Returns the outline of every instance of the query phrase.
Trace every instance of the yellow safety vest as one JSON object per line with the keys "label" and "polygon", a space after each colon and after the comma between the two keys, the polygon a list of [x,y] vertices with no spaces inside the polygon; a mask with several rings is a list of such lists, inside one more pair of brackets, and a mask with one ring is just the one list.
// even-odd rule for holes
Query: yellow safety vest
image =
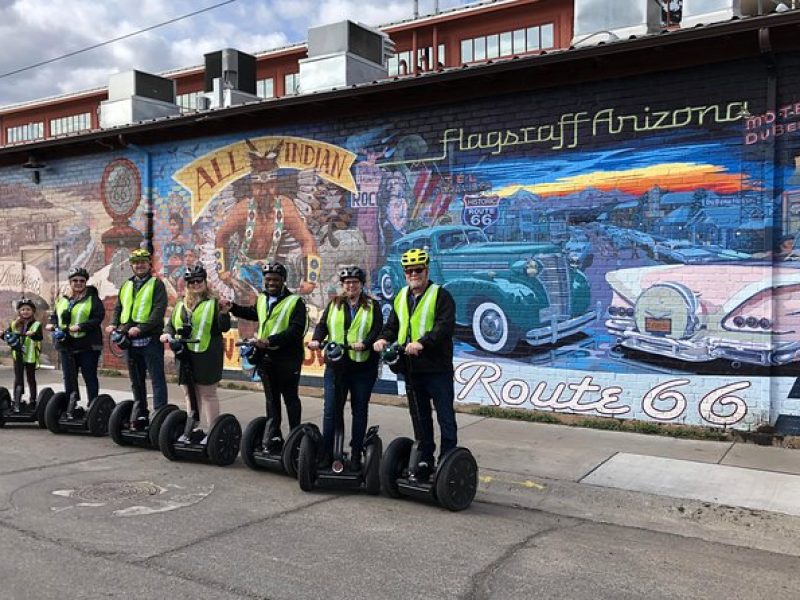
{"label": "yellow safety vest", "polygon": [[[370,298],[368,307],[359,306],[346,336],[348,346],[358,343],[363,342],[372,327],[373,321],[373,302]],[[333,303],[329,306],[327,319],[328,339],[342,345],[345,339],[345,301],[337,307]],[[368,349],[363,351],[348,350],[349,358],[355,362],[364,362],[368,360],[370,353]]]}
{"label": "yellow safety vest", "polygon": [[[29,336],[21,336],[22,342],[22,359],[24,363],[39,365],[39,357],[41,349],[41,342],[32,340]],[[41,327],[40,322],[35,321],[27,331],[34,333],[38,331]],[[15,333],[21,334],[21,328],[16,327],[16,320],[10,323],[9,329]],[[12,357],[15,361],[20,359],[18,351],[12,351]]]}
{"label": "yellow safety vest", "polygon": [[404,287],[398,294],[394,301],[394,309],[399,321],[398,342],[404,345],[409,339],[415,342],[432,330],[435,318],[435,307],[438,295],[439,285],[432,283],[418,300],[412,315],[409,316],[408,303],[407,299],[409,292],[408,286]]}
{"label": "yellow safety vest", "polygon": [[269,315],[267,294],[260,294],[257,301],[257,311],[259,326],[258,335],[259,339],[266,339],[270,336],[283,332],[288,328],[291,315],[301,297],[293,293],[277,302],[272,311],[271,315]]}
{"label": "yellow safety vest", "polygon": [[129,280],[124,283],[119,295],[119,300],[122,306],[120,318],[120,324],[126,324],[130,322],[143,323],[147,321],[152,310],[152,304],[156,279],[155,277],[151,277],[142,286],[134,296],[134,285],[133,281]]}
{"label": "yellow safety vest", "polygon": [[[187,344],[187,348],[193,352],[200,353],[206,351],[209,345],[211,337],[211,329],[215,313],[216,299],[208,299],[199,303],[191,313],[192,329],[191,338],[200,340],[198,342]],[[177,303],[174,309],[171,318],[172,327],[177,331],[183,326],[183,312],[184,304],[182,300]]]}
{"label": "yellow safety vest", "polygon": [[62,296],[58,301],[56,305],[56,311],[58,318],[59,327],[72,338],[83,338],[87,333],[82,331],[76,332],[70,332],[68,329],[70,325],[80,325],[88,321],[91,312],[92,300],[88,295],[72,306],[71,317],[69,324],[66,323],[63,316],[69,307],[69,299]]}

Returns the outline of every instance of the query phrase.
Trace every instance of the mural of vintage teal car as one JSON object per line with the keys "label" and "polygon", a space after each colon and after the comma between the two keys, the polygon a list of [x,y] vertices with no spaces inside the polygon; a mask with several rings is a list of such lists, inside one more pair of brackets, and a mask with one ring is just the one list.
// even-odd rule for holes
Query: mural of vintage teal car
{"label": "mural of vintage teal car", "polygon": [[471,329],[478,346],[486,352],[503,354],[512,352],[522,339],[533,347],[554,343],[580,331],[598,317],[596,311],[590,309],[590,288],[584,273],[570,266],[568,257],[554,244],[522,242],[490,242],[480,228],[467,226],[437,226],[416,231],[397,240],[390,248],[386,263],[378,273],[379,294],[390,301],[405,283],[399,257],[410,248],[425,248],[431,255],[430,276],[433,281],[443,285],[455,298],[457,324]]}

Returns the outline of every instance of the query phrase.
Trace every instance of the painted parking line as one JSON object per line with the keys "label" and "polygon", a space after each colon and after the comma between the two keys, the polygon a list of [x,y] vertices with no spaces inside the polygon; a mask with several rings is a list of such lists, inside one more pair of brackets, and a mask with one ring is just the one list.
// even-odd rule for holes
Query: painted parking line
{"label": "painted parking line", "polygon": [[723,465],[625,453],[619,453],[582,479],[580,483],[647,493],[678,498],[691,499],[719,504],[800,516],[800,476]]}

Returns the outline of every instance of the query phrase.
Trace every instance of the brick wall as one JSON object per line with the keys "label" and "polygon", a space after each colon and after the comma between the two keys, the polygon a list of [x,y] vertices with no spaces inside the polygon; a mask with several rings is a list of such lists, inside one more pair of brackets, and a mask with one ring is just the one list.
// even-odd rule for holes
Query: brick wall
{"label": "brick wall", "polygon": [[[50,161],[38,186],[19,168],[0,169],[0,223],[9,233],[0,247],[0,292],[5,308],[20,293],[20,249],[25,248],[25,285],[46,310],[52,304],[56,278],[55,243],[61,277],[71,263],[87,265],[109,308],[127,274],[127,250],[142,241],[148,194],[155,208],[156,269],[169,283],[172,297],[182,293],[182,269],[198,261],[207,266],[219,294],[252,303],[260,287],[260,262],[279,259],[290,267],[290,287],[303,289],[313,323],[337,288],[338,267],[356,262],[368,269],[370,290],[387,308],[403,281],[398,255],[409,247],[427,247],[432,254],[431,276],[453,293],[457,305],[456,390],[459,401],[662,421],[748,428],[800,410],[792,395],[799,335],[800,272],[793,267],[792,244],[800,226],[797,126],[800,116],[797,56],[778,56],[773,81],[766,63],[754,60],[505,96],[386,114],[283,125],[246,132],[208,138],[199,123],[195,140],[145,146],[150,158],[134,150]],[[252,332],[252,324],[241,322],[228,341],[228,365],[236,369],[234,337]],[[308,356],[303,373],[314,376],[321,372],[320,356]],[[308,271],[307,256],[320,256],[320,271]],[[669,69],[669,55],[652,55]]]}

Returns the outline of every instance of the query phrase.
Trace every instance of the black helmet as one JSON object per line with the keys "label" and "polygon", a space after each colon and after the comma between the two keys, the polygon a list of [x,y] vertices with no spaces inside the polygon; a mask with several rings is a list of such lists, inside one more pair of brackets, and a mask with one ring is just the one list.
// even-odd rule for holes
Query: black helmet
{"label": "black helmet", "polygon": [[339,278],[342,283],[345,279],[352,278],[357,278],[363,285],[366,281],[366,275],[363,269],[355,265],[351,266],[343,267],[339,272]]}
{"label": "black helmet", "polygon": [[270,274],[276,274],[280,276],[284,281],[287,279],[287,271],[284,265],[280,263],[276,262],[271,262],[266,264],[262,268],[262,272],[263,276]]}
{"label": "black helmet", "polygon": [[88,280],[89,278],[89,273],[85,268],[81,267],[71,267],[68,272],[68,279],[71,279],[75,277],[81,277]]}
{"label": "black helmet", "polygon": [[35,312],[36,308],[35,303],[30,299],[26,297],[22,297],[16,304],[16,308],[17,312],[22,306],[27,306],[34,310]]}
{"label": "black helmet", "polygon": [[202,265],[198,264],[187,268],[183,276],[185,281],[200,279],[207,280],[207,273],[205,269]]}

